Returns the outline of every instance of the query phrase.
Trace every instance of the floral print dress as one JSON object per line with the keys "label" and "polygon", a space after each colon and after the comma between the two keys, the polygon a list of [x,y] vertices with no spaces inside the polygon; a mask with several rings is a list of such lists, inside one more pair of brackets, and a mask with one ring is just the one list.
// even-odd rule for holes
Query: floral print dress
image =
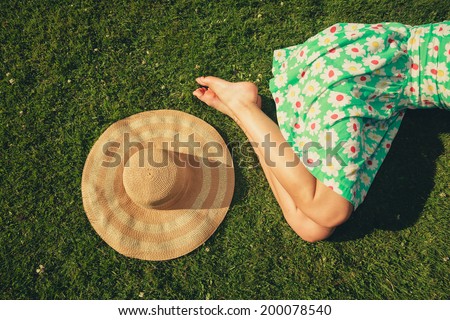
{"label": "floral print dress", "polygon": [[363,202],[375,176],[391,146],[407,109],[415,108],[436,108],[450,109],[450,21],[439,23],[413,27],[398,23],[361,24],[347,23],[336,24],[322,31],[302,44],[274,51],[273,70],[274,77],[270,80],[270,89],[276,104],[278,124],[284,137],[298,155],[305,166],[317,179],[352,203],[355,209]]}

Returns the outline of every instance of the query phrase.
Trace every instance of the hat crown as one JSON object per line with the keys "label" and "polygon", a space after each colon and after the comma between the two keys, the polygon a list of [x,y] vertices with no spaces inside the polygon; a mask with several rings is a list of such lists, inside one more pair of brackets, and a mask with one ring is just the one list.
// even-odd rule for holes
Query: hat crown
{"label": "hat crown", "polygon": [[123,173],[123,182],[126,193],[133,202],[144,208],[157,208],[161,209],[166,208],[177,202],[187,189],[188,175],[187,168],[180,167],[175,163],[172,152],[167,150],[156,148],[144,148],[133,154],[129,159],[125,165]]}

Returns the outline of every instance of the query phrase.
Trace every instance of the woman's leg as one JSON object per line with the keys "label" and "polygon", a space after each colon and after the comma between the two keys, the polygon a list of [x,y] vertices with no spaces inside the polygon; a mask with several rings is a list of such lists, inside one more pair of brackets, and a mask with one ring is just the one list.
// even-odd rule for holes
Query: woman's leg
{"label": "woman's leg", "polygon": [[[287,222],[294,231],[304,240],[310,242],[316,242],[327,238],[334,232],[335,228],[322,227],[307,217],[301,210],[297,208],[292,198],[289,194],[279,182],[273,174],[270,168],[263,159],[263,155],[258,145],[252,144],[254,150],[257,155],[264,173],[271,189],[280,207]],[[249,140],[253,142],[253,138],[246,129],[241,127]],[[257,107],[261,110],[261,100],[258,95]]]}
{"label": "woman's leg", "polygon": [[[234,119],[238,125],[242,128],[259,152],[261,163],[265,163],[265,169],[272,174],[272,182],[276,180],[285,191],[292,201],[296,209],[317,225],[327,228],[332,232],[332,228],[346,221],[352,212],[352,206],[349,202],[315,179],[299,160],[292,166],[293,160],[297,157],[292,148],[286,148],[286,142],[277,125],[257,107],[257,87],[250,83],[231,83],[215,77],[197,78],[198,83],[209,88],[198,88],[193,94],[209,105],[228,115]],[[292,217],[297,223],[303,222],[300,215],[288,215],[288,219]],[[281,199],[280,193],[275,186],[275,191]],[[297,224],[291,220],[291,225]],[[289,203],[287,200],[281,203]],[[271,147],[267,147],[269,143]]]}

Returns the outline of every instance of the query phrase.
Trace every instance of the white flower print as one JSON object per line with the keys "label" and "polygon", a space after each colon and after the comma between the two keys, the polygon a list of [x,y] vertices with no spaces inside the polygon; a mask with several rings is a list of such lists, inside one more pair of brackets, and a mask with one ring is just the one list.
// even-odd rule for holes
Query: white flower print
{"label": "white flower print", "polygon": [[310,121],[309,120],[308,126],[308,130],[311,135],[313,135],[317,134],[320,130],[321,126],[318,119],[314,119]]}
{"label": "white flower print", "polygon": [[372,26],[371,24],[371,29],[380,34],[386,33],[385,32],[386,30],[384,28],[382,24],[373,24]]}
{"label": "white flower print", "polygon": [[359,84],[364,85],[371,80],[371,77],[368,75],[362,75],[354,77],[355,82],[357,82]]}
{"label": "white flower print", "polygon": [[353,138],[357,137],[360,133],[360,128],[361,130],[360,123],[357,119],[359,118],[352,118],[347,122],[346,127],[347,125],[347,132],[349,132]]}
{"label": "white flower print", "polygon": [[[382,68],[377,69],[372,72],[374,74],[372,75],[382,76],[386,76],[386,69],[384,67],[380,67]],[[377,63],[374,61],[371,62],[374,64],[374,67]]]}
{"label": "white flower print", "polygon": [[365,25],[364,24],[350,23],[349,23],[344,26],[344,31],[347,32],[355,32],[359,31],[365,27]]}
{"label": "white flower print", "polygon": [[392,84],[392,81],[388,80],[388,78],[382,78],[376,85],[376,89],[382,92]]}
{"label": "white flower print", "polygon": [[[391,110],[394,106],[395,105],[391,102],[389,101],[391,101],[390,98],[384,106],[385,109],[387,110]],[[384,126],[382,130],[384,131],[385,127],[384,129]],[[382,124],[381,122],[380,124]]]}
{"label": "white flower print", "polygon": [[318,153],[313,151],[309,151],[309,149],[305,149],[303,155],[302,159],[305,166],[310,167],[315,167],[319,165],[320,165],[320,157]]}
{"label": "white flower print", "polygon": [[384,66],[386,59],[381,57],[377,55],[373,56],[370,56],[363,58],[363,63],[368,66],[371,70],[380,69],[380,67]]}
{"label": "white flower print", "polygon": [[368,37],[366,40],[366,44],[368,48],[368,51],[374,54],[379,52],[383,51],[385,47],[384,41],[381,37],[371,36],[373,37]]}
{"label": "white flower print", "polygon": [[281,131],[283,137],[284,137],[286,141],[288,141],[290,136],[290,133],[288,132],[283,128],[279,130]]}
{"label": "white flower print", "polygon": [[345,50],[346,54],[349,55],[354,59],[359,56],[364,56],[366,52],[361,44],[357,43],[353,43],[355,44],[348,45]]}
{"label": "white flower print", "polygon": [[329,179],[324,179],[324,185],[328,187],[335,192],[341,195],[342,193],[342,189],[341,191],[340,186],[338,182],[333,178]]}
{"label": "white flower print", "polygon": [[422,38],[416,33],[418,31],[414,32],[408,40],[408,48],[411,50],[419,50],[417,49],[421,46],[419,45],[424,42],[424,39]]}
{"label": "white flower print", "polygon": [[276,61],[281,63],[282,62],[286,59],[286,51],[283,49],[279,49],[274,51],[274,57]]}
{"label": "white flower print", "polygon": [[368,174],[364,172],[360,174],[360,180],[366,187],[370,185],[371,181],[369,176],[367,175]]}
{"label": "white flower print", "polygon": [[352,61],[345,59],[343,64],[342,67],[343,70],[351,74],[352,75],[356,75],[360,74],[364,72],[364,67],[363,69],[362,64]]}
{"label": "white flower print", "polygon": [[361,97],[362,93],[359,88],[360,87],[356,86],[352,89],[352,96],[357,99],[359,99]]}
{"label": "white flower print", "polygon": [[298,118],[293,121],[294,122],[292,126],[293,126],[293,128],[294,132],[298,134],[303,132],[305,129],[305,125],[303,120],[299,118]]}
{"label": "white flower print", "polygon": [[369,132],[366,136],[374,142],[378,144],[381,140],[382,138],[381,136],[376,134],[373,132]]}
{"label": "white flower print", "polygon": [[329,110],[328,110],[325,116],[324,121],[325,124],[331,125],[337,121],[345,117],[345,113],[339,110],[333,110],[335,111]]}
{"label": "white flower print", "polygon": [[306,61],[307,64],[311,64],[314,61],[320,56],[320,52],[318,51],[316,51],[310,55],[309,56]]}
{"label": "white flower print", "polygon": [[388,36],[387,42],[390,48],[394,48],[398,46],[398,44],[396,40],[395,41],[395,36],[396,35],[392,34]]}
{"label": "white flower print", "polygon": [[330,48],[332,49],[328,50],[327,57],[333,59],[333,60],[340,57],[340,55],[343,51],[343,49],[339,47],[337,48]]}
{"label": "white flower print", "polygon": [[279,88],[283,87],[287,82],[287,75],[285,73],[281,73],[275,76],[274,84]]}
{"label": "white flower print", "polygon": [[388,131],[388,136],[391,141],[389,142],[392,143],[392,141],[395,137],[397,135],[398,129],[398,128],[394,128]]}
{"label": "white flower print", "polygon": [[277,114],[277,120],[279,125],[281,126],[285,124],[287,122],[288,118],[287,113],[283,111],[278,111]]}
{"label": "white flower print", "polygon": [[370,104],[366,104],[365,108],[368,112],[371,115],[375,115],[376,113],[375,108]]}
{"label": "white flower print", "polygon": [[450,63],[450,42],[445,45],[445,50],[444,54],[446,57],[447,64],[449,61]]}
{"label": "white flower print", "polygon": [[351,40],[355,40],[361,38],[363,36],[363,32],[357,31],[347,31],[349,32],[345,32],[345,35],[346,39]]}
{"label": "white flower print", "polygon": [[311,119],[316,117],[320,113],[321,109],[320,104],[318,102],[314,102],[309,108],[307,115],[307,117]]}
{"label": "white flower print", "polygon": [[298,75],[297,74],[297,78],[300,80],[300,83],[303,83],[305,79],[305,77],[306,79],[310,71],[310,69],[308,68],[304,70],[298,70],[300,71]]}
{"label": "white flower print", "polygon": [[323,73],[320,76],[320,77],[324,82],[329,83],[337,80],[343,73],[338,69],[332,66],[329,66],[325,68]]}
{"label": "white flower print", "polygon": [[294,54],[298,62],[304,62],[308,55],[308,48],[306,47],[300,47]]}
{"label": "white flower print", "polygon": [[367,159],[365,163],[366,163],[366,167],[370,170],[373,171],[377,169],[378,167],[378,160],[374,158],[370,158],[368,159]]}
{"label": "white flower print", "polygon": [[358,174],[359,167],[357,164],[353,163],[348,163],[347,166],[344,167],[344,172],[347,179],[351,181],[355,181],[357,177],[357,172]]}
{"label": "white flower print", "polygon": [[379,99],[380,102],[387,102],[391,101],[396,98],[396,95],[391,93],[383,93],[385,94],[381,94],[378,99]]}
{"label": "white flower print", "polygon": [[284,96],[279,92],[275,92],[277,93],[273,94],[273,97],[277,108],[284,103]]}
{"label": "white flower print", "polygon": [[405,95],[410,96],[415,96],[417,95],[419,91],[418,84],[415,82],[409,82],[405,88]]}
{"label": "white flower print", "polygon": [[430,27],[417,27],[415,30],[415,35],[421,37],[422,37],[426,34],[429,33],[430,29]]}
{"label": "white flower print", "polygon": [[325,173],[326,175],[330,176],[337,177],[339,172],[342,167],[341,165],[335,157],[330,157],[330,159],[326,160],[324,160],[322,164],[321,171]]}
{"label": "white flower print", "polygon": [[438,54],[440,42],[439,41],[435,36],[429,43],[428,46],[428,54],[431,58],[432,57],[436,58]]}
{"label": "white flower print", "polygon": [[363,117],[364,115],[364,113],[362,109],[358,108],[355,106],[352,107],[352,108],[348,110],[348,111],[350,115],[350,116],[355,117]]}
{"label": "white flower print", "polygon": [[334,148],[337,144],[339,141],[339,136],[336,131],[336,130],[332,128],[330,129],[324,130],[319,133],[319,144],[324,148]]}
{"label": "white flower print", "polygon": [[309,97],[314,95],[318,92],[320,87],[319,83],[315,80],[314,79],[309,81],[308,81],[303,89],[303,94],[304,94]]}
{"label": "white flower print", "polygon": [[434,77],[440,82],[445,82],[449,80],[448,70],[445,64],[439,64],[439,66],[431,62],[429,63],[428,63],[425,69],[425,74]]}
{"label": "white flower print", "polygon": [[333,34],[324,34],[320,36],[319,35],[318,41],[318,45],[321,46],[327,46],[333,43],[338,38]]}
{"label": "white flower print", "polygon": [[293,107],[294,109],[298,109],[304,107],[305,105],[305,101],[303,96],[299,94],[293,103]]}
{"label": "white flower print", "polygon": [[331,26],[323,31],[323,33],[330,35],[334,35],[342,30],[342,28],[339,24],[335,24]]}
{"label": "white flower print", "polygon": [[297,85],[289,85],[288,88],[286,96],[287,100],[291,103],[293,103],[297,101],[300,94],[300,88],[297,83]]}
{"label": "white flower print", "polygon": [[394,81],[400,81],[402,80],[406,77],[403,70],[402,69],[398,69],[394,66],[393,68],[392,66],[391,72],[395,77]]}
{"label": "white flower print", "polygon": [[402,27],[391,27],[390,29],[395,32],[401,37],[399,38],[403,38],[407,36],[406,28]]}
{"label": "white flower print", "polygon": [[322,71],[326,64],[325,59],[321,58],[315,60],[312,64],[310,68],[311,72],[312,75],[314,76],[318,74]]}
{"label": "white flower print", "polygon": [[312,141],[308,138],[304,136],[299,136],[295,138],[294,141],[297,147],[301,150],[303,149],[305,145],[311,142]]}
{"label": "white flower print", "polygon": [[440,25],[435,26],[433,32],[435,35],[440,36],[446,36],[450,35],[450,25],[446,24],[438,24]]}
{"label": "white flower print", "polygon": [[436,84],[434,81],[429,79],[425,79],[421,85],[421,88],[422,94],[427,95],[433,95],[437,94],[437,91]]}
{"label": "white flower print", "polygon": [[327,101],[329,103],[335,108],[337,108],[345,106],[349,104],[351,99],[352,98],[348,95],[347,94],[333,91],[331,91],[329,97]]}
{"label": "white flower print", "polygon": [[360,149],[360,145],[358,141],[353,139],[350,139],[346,141],[343,146],[344,148],[343,153],[348,155],[349,158],[356,158],[359,154]]}

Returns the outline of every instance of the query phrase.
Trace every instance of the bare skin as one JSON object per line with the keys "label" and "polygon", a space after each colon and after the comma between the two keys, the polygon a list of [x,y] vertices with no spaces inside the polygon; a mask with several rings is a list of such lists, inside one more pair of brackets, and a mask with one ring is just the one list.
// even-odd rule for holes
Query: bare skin
{"label": "bare skin", "polygon": [[[270,119],[261,109],[261,100],[258,94],[258,89],[253,83],[247,82],[232,83],[218,78],[209,76],[197,78],[197,83],[202,86],[194,91],[193,95],[208,105],[231,117],[244,132],[254,148],[273,193],[283,212],[285,219],[294,231],[305,241],[314,242],[328,238],[334,231],[337,226],[345,222],[350,216],[353,210],[351,203],[327,187],[312,175],[298,158],[294,151],[286,142],[277,124]],[[271,148],[263,147],[268,141],[269,136]],[[295,165],[291,163],[297,158]],[[280,152],[281,148],[285,152]]]}

